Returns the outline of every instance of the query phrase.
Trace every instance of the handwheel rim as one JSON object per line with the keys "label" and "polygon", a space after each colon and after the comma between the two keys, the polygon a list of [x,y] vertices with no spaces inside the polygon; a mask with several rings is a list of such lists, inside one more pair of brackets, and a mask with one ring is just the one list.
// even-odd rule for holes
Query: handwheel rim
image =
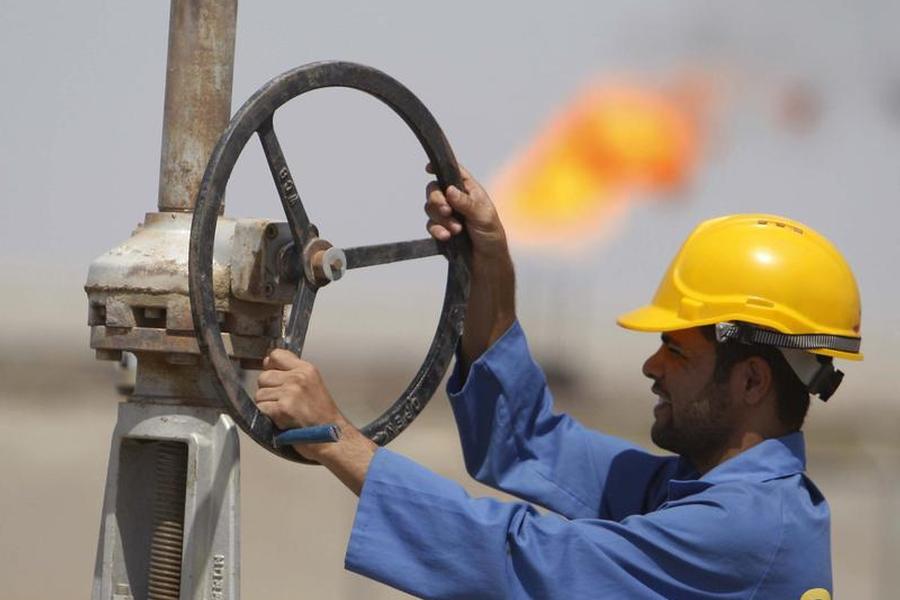
{"label": "handwheel rim", "polygon": [[[451,148],[437,122],[422,102],[404,86],[381,71],[354,63],[331,61],[301,66],[275,77],[259,89],[235,114],[213,150],[199,190],[191,229],[189,255],[189,293],[196,334],[201,353],[215,372],[213,379],[224,407],[241,429],[266,449],[286,459],[310,463],[290,447],[275,447],[274,438],[278,431],[269,418],[260,412],[244,388],[224,345],[216,313],[213,285],[213,250],[216,226],[225,188],[238,158],[248,142],[278,108],[299,95],[321,88],[340,87],[356,89],[376,98],[391,108],[415,134],[434,168],[436,177],[443,190],[451,184],[462,188],[462,178]],[[469,287],[469,274],[466,262],[468,238],[458,235],[446,245],[447,277],[443,304],[435,334],[422,365],[400,397],[378,418],[360,429],[379,446],[388,443],[408,426],[428,403],[448,368],[461,333]]]}

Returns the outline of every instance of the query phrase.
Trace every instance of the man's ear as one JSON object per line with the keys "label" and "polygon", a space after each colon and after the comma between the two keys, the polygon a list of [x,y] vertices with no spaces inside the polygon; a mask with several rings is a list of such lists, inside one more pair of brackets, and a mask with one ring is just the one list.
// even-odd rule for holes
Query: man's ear
{"label": "man's ear", "polygon": [[772,369],[766,360],[758,356],[752,356],[735,365],[734,374],[738,377],[735,382],[736,390],[748,405],[756,405],[763,401],[772,389],[773,385]]}

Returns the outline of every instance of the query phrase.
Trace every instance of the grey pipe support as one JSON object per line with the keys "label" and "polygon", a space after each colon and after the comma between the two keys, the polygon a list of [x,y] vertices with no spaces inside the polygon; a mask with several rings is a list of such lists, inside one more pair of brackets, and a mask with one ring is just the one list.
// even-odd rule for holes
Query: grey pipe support
{"label": "grey pipe support", "polygon": [[160,211],[191,212],[209,156],[230,118],[237,6],[237,0],[172,0],[171,4],[158,205]]}

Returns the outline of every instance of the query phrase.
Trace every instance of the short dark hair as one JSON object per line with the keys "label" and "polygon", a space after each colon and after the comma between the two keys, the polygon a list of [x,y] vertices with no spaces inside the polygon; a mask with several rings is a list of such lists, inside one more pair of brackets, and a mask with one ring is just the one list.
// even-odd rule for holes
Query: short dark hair
{"label": "short dark hair", "polygon": [[810,405],[810,395],[806,387],[801,381],[777,347],[754,344],[748,344],[733,340],[720,343],[716,342],[715,325],[709,325],[699,328],[706,338],[714,342],[716,350],[716,360],[713,378],[716,383],[724,383],[737,363],[754,356],[760,357],[768,363],[772,372],[777,401],[777,411],[779,419],[790,432],[799,431],[803,424]]}

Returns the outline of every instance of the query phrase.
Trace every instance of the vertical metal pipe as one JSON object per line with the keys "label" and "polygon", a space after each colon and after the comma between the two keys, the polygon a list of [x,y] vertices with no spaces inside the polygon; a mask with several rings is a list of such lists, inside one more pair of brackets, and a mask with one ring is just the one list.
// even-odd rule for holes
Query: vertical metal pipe
{"label": "vertical metal pipe", "polygon": [[171,4],[158,205],[160,211],[191,212],[209,155],[230,117],[237,5],[237,0],[172,0]]}

